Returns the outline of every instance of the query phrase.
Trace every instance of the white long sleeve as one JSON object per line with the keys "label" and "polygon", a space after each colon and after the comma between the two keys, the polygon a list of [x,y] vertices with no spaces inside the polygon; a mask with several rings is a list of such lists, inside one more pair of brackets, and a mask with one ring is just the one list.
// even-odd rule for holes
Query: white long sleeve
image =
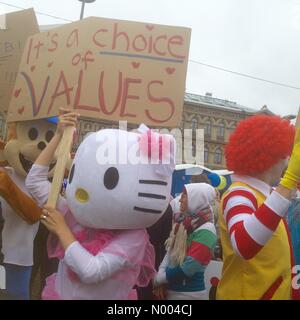
{"label": "white long sleeve", "polygon": [[109,278],[114,274],[123,269],[127,267],[132,267],[126,260],[119,256],[107,253],[100,253],[95,256],[91,254],[81,246],[79,242],[75,241],[69,246],[65,252],[64,262],[77,274],[82,282],[87,284],[96,283],[103,281]]}
{"label": "white long sleeve", "polygon": [[159,267],[159,272],[160,270],[165,271],[169,264],[170,257],[169,256],[169,252],[167,252]]}
{"label": "white long sleeve", "polygon": [[159,269],[155,276],[154,281],[154,286],[159,286],[159,285],[168,283],[166,275],[166,268],[168,267],[170,258],[169,257],[169,253],[167,252],[159,267]]}
{"label": "white long sleeve", "polygon": [[[25,181],[25,184],[28,191],[31,195],[37,202],[40,207],[41,207],[47,202],[48,198],[50,192],[51,184],[48,180],[48,173],[49,167],[40,165],[34,164],[28,174]],[[59,201],[64,200],[62,197],[59,197]]]}

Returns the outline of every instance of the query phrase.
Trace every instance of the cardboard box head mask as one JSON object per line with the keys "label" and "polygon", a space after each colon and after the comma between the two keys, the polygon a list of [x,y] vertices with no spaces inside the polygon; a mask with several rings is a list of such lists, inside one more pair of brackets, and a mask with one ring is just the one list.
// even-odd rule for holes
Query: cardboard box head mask
{"label": "cardboard box head mask", "polygon": [[[3,149],[3,154],[4,158],[8,163],[8,165],[14,168],[16,172],[23,176],[27,175],[31,167],[43,149],[45,148],[52,138],[56,129],[56,125],[52,120],[52,122],[45,119],[39,120],[8,123],[8,140]],[[49,176],[53,175],[54,168],[56,161],[56,156],[55,156],[49,168]]]}

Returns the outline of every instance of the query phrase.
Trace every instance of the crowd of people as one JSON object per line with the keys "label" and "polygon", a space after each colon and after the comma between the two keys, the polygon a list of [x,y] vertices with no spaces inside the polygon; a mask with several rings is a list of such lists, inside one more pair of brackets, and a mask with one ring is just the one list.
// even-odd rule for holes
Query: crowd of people
{"label": "crowd of people", "polygon": [[[68,184],[64,194],[59,197],[56,208],[46,205],[50,190],[49,172],[66,127],[76,127],[78,114],[64,110],[59,117],[56,130],[43,145],[26,173],[20,173],[15,165],[16,160],[6,155],[7,165],[0,168],[1,234],[2,251],[1,259],[6,271],[6,289],[1,291],[2,299],[33,299],[31,289],[38,283],[38,299],[135,299],[202,300],[208,297],[204,274],[212,260],[223,261],[222,274],[213,299],[263,299],[299,299],[300,293],[294,267],[300,264],[300,199],[297,187],[300,182],[300,134],[290,122],[277,116],[256,115],[241,121],[231,135],[225,151],[227,168],[234,172],[231,185],[221,192],[212,186],[206,175],[193,176],[176,199],[169,195],[174,164],[125,165],[102,165],[97,162],[97,146],[112,134],[114,130],[102,130],[87,137],[81,144],[69,169]],[[156,135],[143,127],[138,135],[122,133],[118,143],[139,141],[141,153],[145,153],[143,140],[149,148],[153,142],[165,139],[172,143],[171,138],[163,135]],[[28,139],[34,140],[32,131]]]}

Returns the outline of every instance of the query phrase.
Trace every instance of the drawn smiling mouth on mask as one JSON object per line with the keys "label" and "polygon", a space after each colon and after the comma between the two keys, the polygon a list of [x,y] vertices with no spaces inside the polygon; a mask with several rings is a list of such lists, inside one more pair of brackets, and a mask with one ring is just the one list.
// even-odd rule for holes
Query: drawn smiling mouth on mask
{"label": "drawn smiling mouth on mask", "polygon": [[[26,173],[28,173],[30,170],[33,164],[33,162],[25,158],[25,156],[21,153],[19,153],[19,159],[22,166]],[[51,171],[56,164],[56,162],[52,163],[49,167],[49,172]]]}

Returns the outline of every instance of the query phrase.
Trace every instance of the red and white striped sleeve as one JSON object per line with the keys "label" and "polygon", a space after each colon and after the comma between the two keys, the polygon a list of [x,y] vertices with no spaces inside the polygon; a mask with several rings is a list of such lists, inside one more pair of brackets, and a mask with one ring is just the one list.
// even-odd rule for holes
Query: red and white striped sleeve
{"label": "red and white striped sleeve", "polygon": [[251,190],[245,187],[234,187],[225,197],[223,201],[223,213],[230,235],[231,244],[236,253],[245,259],[251,259],[259,252],[271,237],[273,233],[276,229],[281,219],[286,214],[290,202],[275,191],[271,193],[262,205],[258,207],[256,196]]}

